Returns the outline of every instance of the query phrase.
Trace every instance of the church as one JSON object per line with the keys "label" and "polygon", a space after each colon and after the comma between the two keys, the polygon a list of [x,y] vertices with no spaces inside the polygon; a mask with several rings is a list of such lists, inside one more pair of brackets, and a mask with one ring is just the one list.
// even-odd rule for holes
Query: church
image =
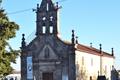
{"label": "church", "polygon": [[100,44],[100,49],[97,49],[91,46],[86,46],[78,43],[78,42],[75,38],[74,30],[72,30],[71,35],[71,42],[68,42],[70,43],[61,40],[59,36],[58,38],[58,12],[59,8],[58,4],[56,5],[53,4],[52,0],[42,0],[41,5],[38,4],[37,6],[36,13],[36,37],[28,44],[26,44],[25,38],[25,34],[22,35],[21,50],[21,80],[96,80],[98,75],[104,75],[109,79],[110,79],[111,71],[111,69],[114,64],[114,52],[112,48],[112,54],[107,53],[103,51],[101,46]]}

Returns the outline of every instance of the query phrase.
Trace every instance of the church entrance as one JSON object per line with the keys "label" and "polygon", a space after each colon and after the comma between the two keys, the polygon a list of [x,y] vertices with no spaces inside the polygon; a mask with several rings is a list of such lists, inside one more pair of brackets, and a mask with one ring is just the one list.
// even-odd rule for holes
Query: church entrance
{"label": "church entrance", "polygon": [[53,80],[53,73],[51,72],[46,72],[48,73],[43,73],[42,76],[43,76],[43,80]]}

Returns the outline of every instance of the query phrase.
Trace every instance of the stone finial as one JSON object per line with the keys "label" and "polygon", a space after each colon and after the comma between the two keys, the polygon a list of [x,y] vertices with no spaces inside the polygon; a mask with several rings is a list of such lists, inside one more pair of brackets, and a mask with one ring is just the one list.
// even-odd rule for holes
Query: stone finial
{"label": "stone finial", "polygon": [[72,44],[75,44],[75,37],[74,30],[72,30],[72,40],[71,38]]}
{"label": "stone finial", "polygon": [[112,54],[110,55],[114,56],[114,48],[110,48],[112,49]]}
{"label": "stone finial", "polygon": [[58,10],[62,8],[62,6],[59,6],[58,2],[56,2],[55,9]]}
{"label": "stone finial", "polygon": [[34,9],[33,7],[32,11],[34,12],[38,12],[39,10],[39,4],[37,4],[37,9]]}
{"label": "stone finial", "polygon": [[92,47],[92,43],[90,43],[90,47]]}
{"label": "stone finial", "polygon": [[22,34],[22,40],[25,40],[25,37],[24,39],[25,35],[26,34]]}
{"label": "stone finial", "polygon": [[102,44],[99,44],[100,48],[100,54],[102,51]]}
{"label": "stone finial", "polygon": [[25,47],[26,45],[25,38],[25,34],[22,34],[22,47]]}
{"label": "stone finial", "polygon": [[56,9],[58,9],[58,2],[56,2]]}
{"label": "stone finial", "polygon": [[39,8],[39,4],[37,4],[37,8]]}
{"label": "stone finial", "polygon": [[78,36],[76,36],[76,44],[78,44]]}

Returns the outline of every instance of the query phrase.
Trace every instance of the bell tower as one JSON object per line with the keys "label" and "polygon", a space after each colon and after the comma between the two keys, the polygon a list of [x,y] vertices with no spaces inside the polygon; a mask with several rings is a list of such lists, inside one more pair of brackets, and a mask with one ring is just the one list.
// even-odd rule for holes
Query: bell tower
{"label": "bell tower", "polygon": [[28,44],[26,44],[25,39],[25,35],[23,34],[21,46],[21,80],[76,80],[75,69],[75,50],[74,45],[75,47],[74,31],[72,31],[72,38],[71,43],[67,43],[61,40],[57,35],[58,34],[57,17],[58,9],[59,9],[58,5],[55,6],[52,1],[53,0],[40,0],[42,1],[40,6],[38,5],[37,4],[36,15],[36,37]]}
{"label": "bell tower", "polygon": [[36,30],[36,34],[37,36],[42,35],[57,35],[58,32],[57,27],[57,16],[58,6],[54,6],[53,2],[50,0],[42,0],[40,7],[38,3],[37,8],[36,15],[37,15],[36,19],[37,17],[36,21],[37,19],[36,24],[36,28],[37,26]]}

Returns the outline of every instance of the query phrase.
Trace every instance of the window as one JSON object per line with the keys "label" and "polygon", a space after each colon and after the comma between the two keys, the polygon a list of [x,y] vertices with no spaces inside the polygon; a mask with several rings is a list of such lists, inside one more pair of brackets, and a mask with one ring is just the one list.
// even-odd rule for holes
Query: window
{"label": "window", "polygon": [[43,17],[42,20],[45,21],[46,19],[46,17]]}
{"label": "window", "polygon": [[50,33],[53,33],[53,26],[50,26]]}
{"label": "window", "polygon": [[48,12],[49,9],[49,4],[47,2],[47,7],[46,8]]}
{"label": "window", "polygon": [[93,66],[93,58],[91,58],[91,66]]}
{"label": "window", "polygon": [[84,65],[84,57],[82,57],[82,65]]}
{"label": "window", "polygon": [[43,31],[44,35],[46,31],[46,27],[44,26],[43,26]]}
{"label": "window", "polygon": [[51,16],[50,19],[50,21],[53,21],[53,16]]}
{"label": "window", "polygon": [[107,65],[105,65],[105,74],[107,74]]}

